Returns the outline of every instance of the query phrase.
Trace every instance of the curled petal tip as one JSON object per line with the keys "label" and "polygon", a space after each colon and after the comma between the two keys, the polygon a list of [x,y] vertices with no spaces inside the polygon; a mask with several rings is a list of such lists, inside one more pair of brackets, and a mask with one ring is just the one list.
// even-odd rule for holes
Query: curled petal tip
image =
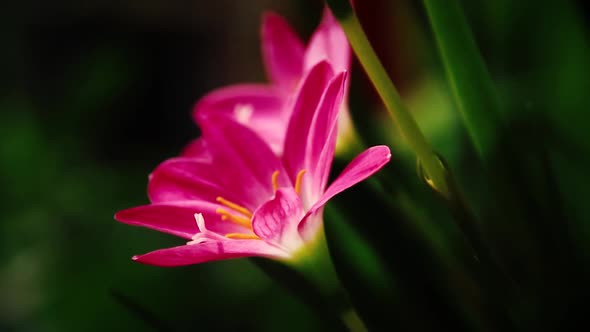
{"label": "curled petal tip", "polygon": [[383,152],[387,152],[387,156],[386,154],[385,158],[390,159],[391,159],[392,155],[390,150],[388,146],[384,145],[378,145],[373,148],[375,148],[383,150]]}

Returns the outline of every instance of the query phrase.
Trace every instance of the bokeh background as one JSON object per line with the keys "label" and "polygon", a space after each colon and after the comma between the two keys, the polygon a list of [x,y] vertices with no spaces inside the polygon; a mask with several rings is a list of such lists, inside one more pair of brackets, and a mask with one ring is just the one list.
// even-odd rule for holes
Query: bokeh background
{"label": "bokeh background", "polygon": [[[191,118],[192,105],[206,92],[230,83],[266,81],[260,54],[259,26],[262,13],[271,9],[286,17],[306,40],[320,20],[323,4],[320,0],[192,1],[57,1],[17,1],[2,5],[0,37],[0,287],[0,331],[148,331],[152,330],[253,331],[320,331],[322,320],[296,297],[273,282],[247,259],[169,269],[146,266],[130,261],[132,255],[179,244],[182,240],[152,231],[119,224],[111,218],[117,210],[146,203],[147,176],[158,163],[175,155],[199,133]],[[583,1],[543,1],[478,0],[461,2],[503,101],[507,117],[541,117],[551,122],[571,145],[555,155],[564,197],[577,228],[579,250],[586,250],[590,231],[587,195],[590,137],[588,91],[590,84],[590,55],[588,41],[588,5]],[[356,0],[362,23],[422,129],[455,170],[461,183],[470,183],[472,153],[452,104],[421,3],[409,0]],[[352,107],[369,119],[359,127],[384,123],[382,106],[356,61],[352,70]],[[395,159],[408,175],[415,163],[389,124],[373,140],[392,145]]]}

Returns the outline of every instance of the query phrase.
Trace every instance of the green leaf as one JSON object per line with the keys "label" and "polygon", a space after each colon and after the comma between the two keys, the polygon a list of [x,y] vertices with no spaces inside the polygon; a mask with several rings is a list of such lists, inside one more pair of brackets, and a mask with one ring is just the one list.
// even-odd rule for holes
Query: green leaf
{"label": "green leaf", "polygon": [[331,204],[326,207],[324,222],[329,249],[338,274],[351,299],[354,306],[369,329],[377,328],[381,326],[388,326],[392,327],[400,323],[402,316],[395,308],[401,308],[395,300],[399,295],[395,288],[395,284],[389,271],[384,267],[382,262],[371,246]]}
{"label": "green leaf", "polygon": [[441,58],[454,101],[461,115],[470,137],[480,157],[485,161],[489,151],[496,145],[497,133],[501,124],[499,113],[499,104],[490,75],[480,54],[466,20],[456,0],[443,1],[439,0],[423,0]]}

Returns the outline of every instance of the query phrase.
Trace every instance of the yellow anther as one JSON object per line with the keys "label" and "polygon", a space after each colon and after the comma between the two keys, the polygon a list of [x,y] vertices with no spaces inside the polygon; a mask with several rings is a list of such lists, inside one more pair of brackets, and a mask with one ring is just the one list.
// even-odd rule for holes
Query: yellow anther
{"label": "yellow anther", "polygon": [[278,181],[279,171],[274,171],[272,175],[272,181],[273,191],[276,191],[278,188]]}
{"label": "yellow anther", "polygon": [[235,233],[230,233],[225,235],[226,238],[235,239],[260,239],[259,237],[253,234]]}
{"label": "yellow anther", "polygon": [[223,220],[227,220],[229,221],[245,227],[250,228],[252,227],[250,219],[242,216],[238,216],[231,213],[221,208],[217,208],[219,209],[216,209],[216,213],[220,214],[222,219]]}
{"label": "yellow anther", "polygon": [[249,218],[251,218],[253,214],[252,213],[251,211],[244,207],[229,201],[221,197],[216,197],[216,201],[223,205],[240,213],[241,213]]}
{"label": "yellow anther", "polygon": [[296,193],[300,195],[301,185],[302,178],[306,171],[307,170],[303,169],[299,171],[296,177],[295,188],[294,188]]}

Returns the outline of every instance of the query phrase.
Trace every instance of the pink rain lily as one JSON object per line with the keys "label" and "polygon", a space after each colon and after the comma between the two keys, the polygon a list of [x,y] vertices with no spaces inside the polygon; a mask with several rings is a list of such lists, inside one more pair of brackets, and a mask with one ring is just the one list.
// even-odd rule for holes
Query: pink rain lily
{"label": "pink rain lily", "polygon": [[[262,137],[272,148],[277,155],[281,155],[284,144],[285,134],[293,108],[294,97],[298,94],[302,82],[312,67],[321,61],[328,61],[336,72],[348,70],[350,66],[350,47],[343,31],[328,9],[325,9],[322,21],[313,34],[307,47],[283,18],[275,13],[264,14],[261,32],[263,58],[270,84],[245,83],[233,85],[215,90],[202,98],[196,105],[194,111],[194,118],[199,125],[203,125],[209,114],[218,113],[232,118],[249,127]],[[351,125],[348,112],[346,109],[340,117],[340,131],[344,133],[350,132]]]}
{"label": "pink rain lily", "polygon": [[258,256],[285,261],[295,261],[322,233],[322,210],[327,201],[337,194],[372,175],[390,160],[390,150],[385,146],[378,146],[367,149],[353,160],[333,183],[326,188],[334,153],[337,130],[337,118],[346,85],[346,72],[334,74],[330,65],[322,61],[310,70],[296,100],[284,143],[284,154],[279,158],[261,137],[249,128],[227,117],[213,113],[202,119],[202,138],[192,146],[190,153],[162,162],[149,177],[148,194],[152,204],[120,211],[114,216],[119,222],[146,227],[187,239],[186,245],[158,250],[134,257],[139,262],[161,266],[177,266],[231,258]]}

